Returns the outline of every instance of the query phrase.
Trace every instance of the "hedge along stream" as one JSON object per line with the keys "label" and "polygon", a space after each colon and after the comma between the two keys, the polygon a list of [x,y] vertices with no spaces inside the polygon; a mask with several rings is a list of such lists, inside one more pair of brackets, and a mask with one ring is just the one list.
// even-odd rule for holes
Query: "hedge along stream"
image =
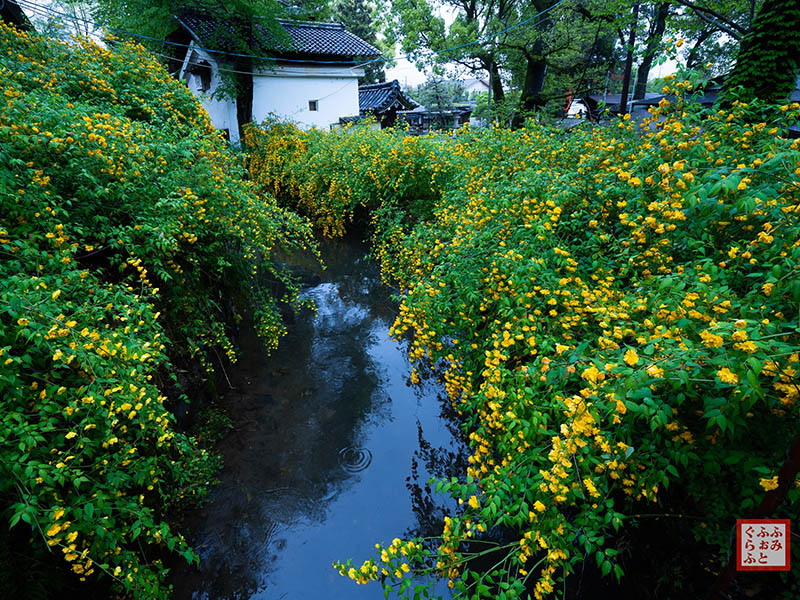
{"label": "hedge along stream", "polygon": [[[602,575],[624,576],[620,537],[644,514],[680,518],[715,566],[725,562],[736,517],[768,513],[776,517],[797,517],[800,492],[794,469],[782,469],[788,453],[797,453],[800,352],[800,143],[779,135],[800,116],[800,105],[766,106],[736,102],[729,110],[703,112],[687,101],[695,82],[674,80],[668,89],[680,97],[674,106],[664,100],[652,118],[637,128],[627,117],[613,126],[580,128],[569,133],[531,123],[523,130],[464,131],[455,136],[406,137],[403,132],[352,127],[330,133],[304,132],[284,123],[269,123],[248,133],[249,167],[260,186],[306,213],[329,235],[340,235],[356,220],[370,214],[372,243],[386,281],[398,286],[403,302],[392,334],[409,340],[411,358],[441,375],[471,443],[470,467],[463,477],[434,484],[459,499],[463,510],[446,518],[437,549],[428,550],[422,540],[397,540],[361,563],[339,562],[334,567],[360,584],[375,580],[407,597],[415,592],[406,572],[436,572],[465,597],[550,596],[585,560],[594,562]],[[489,572],[471,568],[477,555],[495,565]],[[777,588],[789,594],[788,573]]]}
{"label": "hedge along stream", "polygon": [[0,509],[12,548],[0,563],[0,581],[7,597],[31,597],[49,584],[41,560],[52,556],[80,581],[111,578],[114,591],[138,598],[167,598],[161,555],[171,551],[195,559],[183,536],[167,524],[167,512],[203,497],[218,462],[192,438],[176,431],[175,420],[164,404],[174,385],[175,362],[199,361],[210,372],[214,355],[236,358],[227,325],[231,313],[251,307],[268,349],[275,349],[282,332],[278,303],[296,303],[296,289],[290,277],[271,262],[272,252],[313,246],[309,222],[279,207],[271,196],[258,196],[245,180],[241,160],[231,153],[192,94],[139,46],[121,43],[111,52],[82,39],[67,43],[31,35],[0,23],[0,346]]}

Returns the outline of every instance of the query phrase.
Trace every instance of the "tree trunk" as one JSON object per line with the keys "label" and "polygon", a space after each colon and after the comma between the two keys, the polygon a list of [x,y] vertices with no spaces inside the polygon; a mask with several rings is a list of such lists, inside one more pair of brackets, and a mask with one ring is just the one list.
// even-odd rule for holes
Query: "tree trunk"
{"label": "tree trunk", "polygon": [[533,48],[534,54],[526,56],[526,72],[520,100],[520,111],[514,118],[514,127],[518,127],[522,125],[526,116],[530,114],[535,108],[542,106],[545,102],[542,96],[542,92],[544,84],[547,67],[547,60],[541,55],[542,47],[542,43],[538,39]]}
{"label": "tree trunk", "polygon": [[642,99],[645,97],[648,78],[658,48],[664,33],[670,6],[669,2],[663,2],[658,5],[654,19],[654,25],[648,38],[645,52],[639,67],[636,85],[634,91],[633,100]]}
{"label": "tree trunk", "polygon": [[739,87],[743,88],[744,101],[749,102],[754,98],[769,102],[782,101],[793,89],[800,66],[800,0],[766,0],[754,20],[751,28],[742,39],[735,66],[725,84],[723,104],[729,104],[736,98],[731,94]]}
{"label": "tree trunk", "polygon": [[[743,518],[770,518],[785,500],[786,495],[800,471],[800,435],[794,439],[790,448],[787,453],[787,457],[778,473],[778,486],[764,495],[760,504],[749,514],[740,516]],[[720,572],[708,595],[709,600],[724,600],[728,598],[726,593],[728,588],[733,581],[736,573],[736,554],[734,550],[726,564]]]}
{"label": "tree trunk", "polygon": [[696,67],[698,63],[698,58],[701,46],[710,36],[714,31],[711,29],[706,29],[701,32],[687,56],[687,68],[692,69]]}
{"label": "tree trunk", "polygon": [[[236,100],[237,119],[240,143],[244,144],[244,129],[246,125],[252,122],[253,116],[253,77],[254,61],[251,56],[240,56],[235,62]],[[254,48],[255,37],[252,26],[252,22],[246,21],[246,30],[247,48],[251,49]],[[243,54],[252,52],[249,50]]]}
{"label": "tree trunk", "polygon": [[494,59],[490,59],[488,69],[490,73],[493,101],[495,106],[501,105],[505,100],[505,96],[501,78],[500,75],[498,66]]}
{"label": "tree trunk", "polygon": [[253,64],[252,59],[244,58],[236,62],[239,73],[236,73],[236,103],[238,128],[240,141],[243,143],[244,137],[244,127],[253,120],[253,77],[252,72]]}
{"label": "tree trunk", "polygon": [[[542,36],[552,28],[552,22],[549,15],[535,25],[540,34],[536,39],[530,52],[525,51],[526,63],[525,78],[521,92],[519,111],[514,117],[513,127],[521,127],[527,115],[531,113],[535,108],[542,106],[545,102],[542,95],[547,67],[547,59],[544,55],[544,42]],[[552,2],[542,3],[533,3],[539,12],[552,6]]]}
{"label": "tree trunk", "polygon": [[622,90],[618,112],[621,115],[627,113],[627,106],[632,68],[636,29],[638,24],[638,15],[640,2],[637,0],[633,8],[633,16],[631,26],[623,79]]}

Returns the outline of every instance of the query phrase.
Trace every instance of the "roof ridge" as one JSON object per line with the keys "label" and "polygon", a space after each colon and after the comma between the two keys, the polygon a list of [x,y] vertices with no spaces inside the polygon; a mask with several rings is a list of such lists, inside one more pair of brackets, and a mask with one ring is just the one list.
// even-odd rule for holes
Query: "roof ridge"
{"label": "roof ridge", "polygon": [[283,25],[289,25],[309,27],[324,29],[342,30],[346,28],[342,22],[319,22],[282,18],[278,18],[277,21]]}
{"label": "roof ridge", "polygon": [[395,79],[391,81],[377,82],[376,83],[360,85],[358,90],[366,90],[377,89],[383,87],[400,87],[399,80]]}

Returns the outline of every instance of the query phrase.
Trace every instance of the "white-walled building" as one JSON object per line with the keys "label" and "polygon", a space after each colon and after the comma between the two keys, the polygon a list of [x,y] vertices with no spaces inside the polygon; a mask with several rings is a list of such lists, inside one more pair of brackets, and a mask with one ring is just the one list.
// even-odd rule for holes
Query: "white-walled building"
{"label": "white-walled building", "polygon": [[[288,42],[270,43],[264,40],[274,39],[266,29],[257,24],[259,40],[249,53],[259,57],[267,56],[271,58],[265,65],[254,68],[252,120],[258,123],[272,116],[293,121],[301,127],[327,129],[341,118],[359,114],[358,78],[365,74],[358,64],[381,57],[379,50],[349,32],[341,24],[278,20],[287,35]],[[190,42],[181,62],[178,76],[186,80],[188,87],[199,96],[215,127],[227,131],[232,142],[239,141],[236,102],[232,94],[219,94],[225,71],[234,73],[236,54],[211,51],[209,47],[220,48],[220,32],[233,32],[234,25],[205,15],[191,14],[179,18],[183,33]]]}

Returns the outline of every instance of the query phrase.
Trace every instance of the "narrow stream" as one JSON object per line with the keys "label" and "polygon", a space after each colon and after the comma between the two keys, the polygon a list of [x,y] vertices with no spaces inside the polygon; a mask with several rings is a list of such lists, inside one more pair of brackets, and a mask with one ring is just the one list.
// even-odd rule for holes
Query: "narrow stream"
{"label": "narrow stream", "polygon": [[[408,385],[411,367],[403,346],[388,338],[396,310],[374,264],[366,259],[367,248],[356,241],[322,241],[324,272],[302,257],[295,259],[306,283],[303,293],[317,303],[318,313],[300,312],[273,357],[266,357],[254,334],[244,333],[236,372],[229,373],[235,387],[223,400],[236,428],[219,445],[226,464],[207,504],[188,515],[183,527],[201,559],[198,569],[175,564],[170,581],[175,587],[175,600],[260,599],[383,599],[380,583],[360,586],[338,574],[331,566],[334,560],[362,560],[373,555],[375,543],[388,543],[397,536],[440,533],[443,511],[456,508],[451,499],[429,494],[425,484],[431,475],[452,475],[462,452],[452,423],[444,414],[443,388],[431,380],[413,388]],[[438,584],[435,592],[448,598],[448,587]]]}

